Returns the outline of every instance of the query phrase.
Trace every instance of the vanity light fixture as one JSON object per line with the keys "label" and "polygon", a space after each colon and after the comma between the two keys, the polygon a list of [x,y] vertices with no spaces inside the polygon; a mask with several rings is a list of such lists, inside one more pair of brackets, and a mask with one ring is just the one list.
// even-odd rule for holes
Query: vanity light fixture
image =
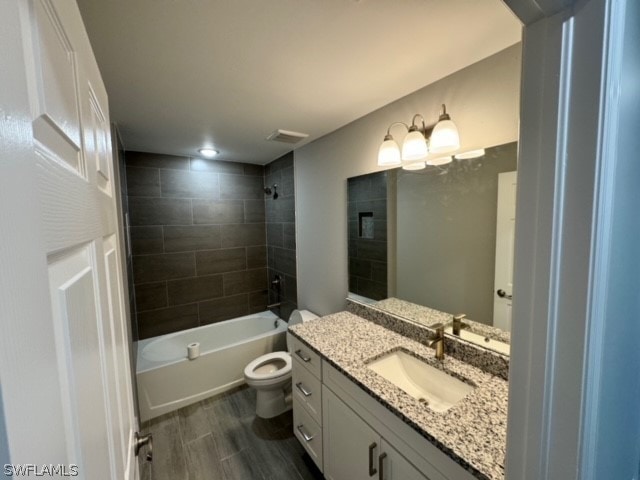
{"label": "vanity light fixture", "polygon": [[198,150],[198,151],[203,157],[208,158],[212,158],[219,154],[219,151],[209,147],[205,147]]}
{"label": "vanity light fixture", "polygon": [[[402,169],[411,170],[419,170],[424,168],[428,165],[443,165],[452,161],[451,156],[440,156],[434,159],[425,160],[431,152],[437,154],[448,153],[458,149],[460,144],[457,128],[446,111],[446,107],[443,103],[441,113],[438,121],[432,129],[430,137],[427,138],[429,131],[425,124],[424,117],[420,114],[415,114],[410,127],[403,122],[395,122],[390,125],[378,152],[378,166],[384,166],[403,165]],[[407,130],[401,149],[391,134],[391,128],[397,125],[403,125]],[[418,119],[422,125],[417,124]]]}
{"label": "vanity light fixture", "polygon": [[477,149],[471,150],[465,152],[459,153],[454,156],[457,160],[461,160],[472,159],[481,157],[485,155],[485,150],[486,149],[482,148],[481,149]]}

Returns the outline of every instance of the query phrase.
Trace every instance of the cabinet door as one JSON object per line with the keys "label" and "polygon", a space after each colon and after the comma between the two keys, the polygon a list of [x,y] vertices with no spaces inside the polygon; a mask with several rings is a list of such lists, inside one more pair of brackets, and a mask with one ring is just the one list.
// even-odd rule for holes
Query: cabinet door
{"label": "cabinet door", "polygon": [[[327,480],[368,480],[377,477],[377,462],[380,451],[380,438],[378,434],[334,394],[330,390],[323,386],[323,424],[324,446],[324,473]],[[370,475],[370,462],[375,471],[372,470]]]}
{"label": "cabinet door", "polygon": [[428,480],[428,478],[424,475],[387,442],[384,438],[381,443],[381,454],[377,458],[377,463],[376,467],[380,472],[378,478],[380,480]]}

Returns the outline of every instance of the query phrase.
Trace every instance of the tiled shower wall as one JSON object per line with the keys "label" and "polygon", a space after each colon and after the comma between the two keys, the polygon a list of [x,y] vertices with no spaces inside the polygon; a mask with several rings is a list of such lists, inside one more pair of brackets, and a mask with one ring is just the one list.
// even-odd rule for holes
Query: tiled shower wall
{"label": "tiled shower wall", "polygon": [[[127,188],[139,338],[141,339],[212,323],[264,310],[267,303],[267,256],[265,219],[264,168],[257,165],[136,152],[126,152]],[[295,272],[295,254],[287,259],[294,265],[283,264],[283,272]],[[286,216],[292,223],[294,216]]]}
{"label": "tiled shower wall", "polygon": [[[271,309],[282,318],[287,320],[292,310],[297,308],[296,244],[295,231],[295,202],[293,153],[288,153],[265,166],[265,185],[271,187],[277,185],[278,198],[274,199],[270,196],[266,196],[266,220],[268,257],[269,299],[270,303],[281,303],[280,307]],[[279,291],[277,286],[272,283],[276,276],[280,277]]]}
{"label": "tiled shower wall", "polygon": [[376,300],[381,300],[388,297],[387,266],[387,172],[378,172],[348,179],[348,249],[349,271],[349,291]]}

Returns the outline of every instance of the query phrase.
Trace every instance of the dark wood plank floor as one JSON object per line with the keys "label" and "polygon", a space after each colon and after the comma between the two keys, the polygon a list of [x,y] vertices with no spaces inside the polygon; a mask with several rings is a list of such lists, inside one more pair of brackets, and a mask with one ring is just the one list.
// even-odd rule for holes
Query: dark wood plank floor
{"label": "dark wood plank floor", "polygon": [[146,422],[143,426],[143,432],[153,434],[154,463],[142,462],[141,467],[141,480],[322,480],[322,476],[293,434],[292,413],[288,412],[268,421],[255,416],[255,391],[245,386]]}

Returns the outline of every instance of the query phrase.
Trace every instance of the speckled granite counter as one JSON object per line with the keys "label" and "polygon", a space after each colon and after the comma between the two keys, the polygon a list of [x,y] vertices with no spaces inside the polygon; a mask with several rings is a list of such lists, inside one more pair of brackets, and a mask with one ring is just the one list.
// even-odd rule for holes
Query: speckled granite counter
{"label": "speckled granite counter", "polygon": [[[342,312],[290,327],[289,331],[328,361],[392,412],[408,424],[447,455],[479,479],[503,479],[506,441],[506,428],[508,389],[507,382],[448,356],[441,363],[436,360],[432,349],[348,312]],[[457,404],[444,413],[434,412],[367,367],[366,362],[391,350],[401,349],[407,350],[432,365],[450,372],[476,385],[475,390]]]}

